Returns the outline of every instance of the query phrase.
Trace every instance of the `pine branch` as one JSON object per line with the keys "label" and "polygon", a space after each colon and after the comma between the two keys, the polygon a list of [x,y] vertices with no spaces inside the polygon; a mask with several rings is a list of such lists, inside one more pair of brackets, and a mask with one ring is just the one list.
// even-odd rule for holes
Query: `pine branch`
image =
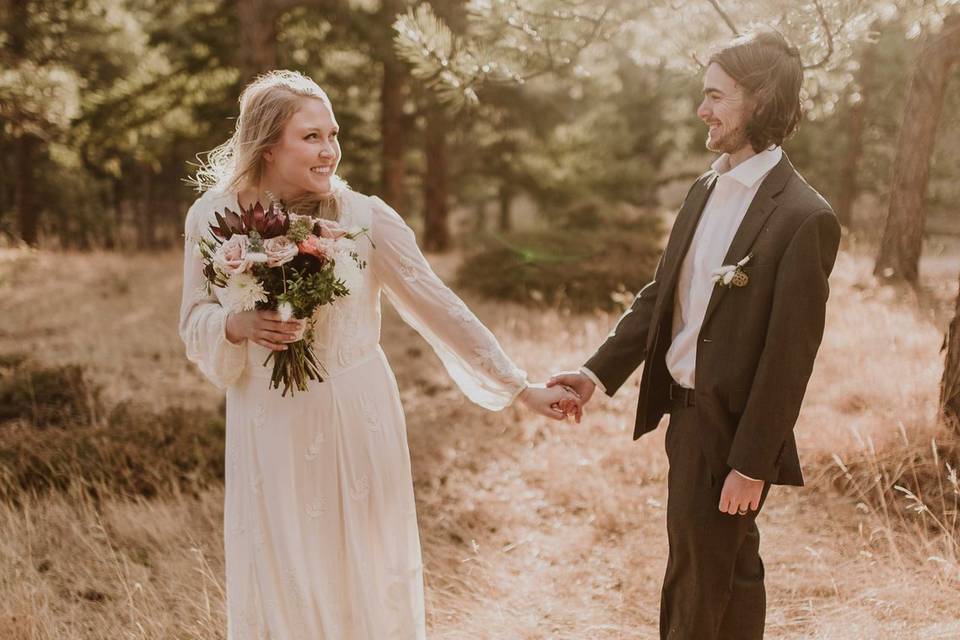
{"label": "pine branch", "polygon": [[827,50],[822,58],[814,64],[803,66],[804,70],[809,70],[821,67],[827,63],[832,56],[834,51],[834,43],[833,34],[820,0],[812,0],[817,11],[819,18],[827,39]]}
{"label": "pine branch", "polygon": [[612,16],[624,0],[608,0],[600,10],[587,13],[583,2],[568,2],[554,12],[528,10],[517,0],[506,3],[476,5],[471,14],[472,35],[459,38],[427,5],[421,5],[398,18],[394,25],[397,36],[395,42],[396,54],[411,64],[415,76],[441,95],[441,99],[457,108],[478,103],[477,93],[486,85],[521,84],[541,76],[565,73],[576,65],[582,51],[594,43],[608,38],[607,28],[614,23]]}

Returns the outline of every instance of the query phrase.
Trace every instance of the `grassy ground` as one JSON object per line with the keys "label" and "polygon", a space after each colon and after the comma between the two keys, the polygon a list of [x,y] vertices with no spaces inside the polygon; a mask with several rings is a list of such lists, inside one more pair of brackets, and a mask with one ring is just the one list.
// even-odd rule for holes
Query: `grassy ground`
{"label": "grassy ground", "polygon": [[[390,311],[386,314],[383,342],[398,378],[407,414],[425,562],[429,634],[434,639],[619,639],[656,637],[659,584],[665,562],[665,463],[661,430],[635,443],[630,436],[638,374],[613,398],[592,402],[582,425],[554,423],[512,408],[494,415],[469,404],[453,386],[426,345]],[[945,440],[934,426],[942,331],[952,304],[957,263],[941,258],[926,271],[926,286],[920,297],[874,287],[868,263],[855,248],[841,255],[835,274],[826,335],[797,432],[809,484],[802,490],[775,488],[759,520],[768,577],[768,638],[955,638],[960,636],[960,591],[955,502],[925,515],[908,511],[909,501],[889,488],[891,474],[943,469],[942,461],[928,461],[931,439]],[[20,506],[0,505],[0,637],[7,639],[223,638],[222,487],[187,496],[175,493],[144,501],[76,490],[41,496],[22,496]],[[8,251],[0,255],[0,354],[27,353],[40,364],[84,364],[104,387],[104,403],[136,402],[153,411],[173,406],[217,408],[220,397],[185,360],[175,331],[180,281],[179,256],[65,255]],[[538,311],[468,298],[469,303],[534,379],[579,364],[603,338],[616,316]],[[952,514],[954,529],[944,532],[928,519]],[[434,260],[440,273],[452,273],[455,256]]]}

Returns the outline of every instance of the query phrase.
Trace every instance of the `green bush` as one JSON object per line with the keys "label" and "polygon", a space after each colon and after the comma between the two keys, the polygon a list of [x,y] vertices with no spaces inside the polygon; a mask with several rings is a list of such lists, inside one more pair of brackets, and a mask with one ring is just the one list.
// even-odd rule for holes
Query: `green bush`
{"label": "green bush", "polygon": [[535,305],[545,304],[580,312],[598,309],[618,311],[627,292],[635,293],[651,279],[660,253],[658,225],[648,217],[635,221],[602,222],[589,204],[558,214],[556,227],[541,231],[518,232],[486,238],[481,244],[479,250],[463,261],[456,274],[459,284],[491,298]]}

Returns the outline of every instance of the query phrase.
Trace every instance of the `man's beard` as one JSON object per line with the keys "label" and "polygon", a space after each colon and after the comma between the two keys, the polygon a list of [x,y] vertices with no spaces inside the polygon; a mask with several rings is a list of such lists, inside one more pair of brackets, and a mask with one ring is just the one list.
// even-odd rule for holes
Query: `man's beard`
{"label": "man's beard", "polygon": [[741,149],[749,143],[746,131],[744,126],[738,126],[718,140],[712,140],[708,132],[706,142],[706,148],[711,151],[719,153],[727,153],[731,154]]}

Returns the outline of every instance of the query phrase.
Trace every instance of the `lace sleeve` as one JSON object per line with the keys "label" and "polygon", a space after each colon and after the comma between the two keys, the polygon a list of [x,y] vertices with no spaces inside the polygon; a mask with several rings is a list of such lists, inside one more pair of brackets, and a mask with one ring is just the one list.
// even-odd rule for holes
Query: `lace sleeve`
{"label": "lace sleeve", "polygon": [[373,197],[371,233],[376,247],[373,251],[371,266],[388,297],[405,321],[420,333],[432,347],[457,385],[472,402],[491,410],[500,410],[509,405],[526,386],[526,373],[515,365],[505,354],[494,336],[432,270],[416,244],[414,233],[398,214],[380,199]]}
{"label": "lace sleeve", "polygon": [[238,380],[243,371],[246,360],[246,342],[234,344],[226,340],[225,325],[228,311],[223,308],[215,296],[204,289],[203,265],[197,249],[197,244],[202,235],[208,233],[207,221],[210,216],[209,197],[205,195],[196,201],[188,213],[185,224],[183,287],[179,318],[179,334],[185,345],[187,358],[198,366],[202,373],[219,388],[227,388]]}

